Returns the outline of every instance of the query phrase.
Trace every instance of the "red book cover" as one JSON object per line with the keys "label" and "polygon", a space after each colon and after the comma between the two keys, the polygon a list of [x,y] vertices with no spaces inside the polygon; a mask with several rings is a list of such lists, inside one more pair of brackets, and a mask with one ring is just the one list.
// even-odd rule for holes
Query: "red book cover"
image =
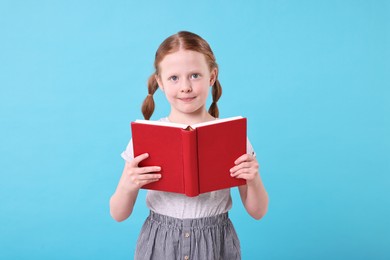
{"label": "red book cover", "polygon": [[196,196],[202,193],[238,186],[245,184],[245,180],[231,177],[229,170],[234,166],[234,162],[237,158],[246,153],[246,118],[240,117],[234,117],[232,118],[220,119],[190,126],[186,125],[158,121],[138,120],[131,123],[134,157],[144,153],[149,153],[149,157],[140,163],[139,167],[148,166],[161,166],[161,172],[162,178],[158,181],[143,186],[144,189],[181,193],[191,197]]}

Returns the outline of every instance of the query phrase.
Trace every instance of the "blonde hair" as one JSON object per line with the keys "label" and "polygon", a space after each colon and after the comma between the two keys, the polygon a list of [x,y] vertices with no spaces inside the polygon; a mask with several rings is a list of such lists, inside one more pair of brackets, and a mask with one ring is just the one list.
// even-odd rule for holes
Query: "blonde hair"
{"label": "blonde hair", "polygon": [[217,118],[219,114],[217,103],[222,94],[222,88],[218,78],[218,66],[216,62],[216,59],[208,43],[201,37],[193,33],[185,31],[181,31],[164,40],[156,51],[154,64],[155,72],[149,77],[147,85],[148,89],[148,94],[143,102],[141,110],[145,119],[149,120],[152,115],[155,108],[155,103],[153,97],[153,95],[158,88],[158,84],[156,78],[159,74],[159,65],[160,63],[166,55],[176,52],[180,49],[195,51],[201,53],[205,56],[210,72],[215,68],[217,72],[215,81],[212,87],[212,103],[208,111],[212,116]]}

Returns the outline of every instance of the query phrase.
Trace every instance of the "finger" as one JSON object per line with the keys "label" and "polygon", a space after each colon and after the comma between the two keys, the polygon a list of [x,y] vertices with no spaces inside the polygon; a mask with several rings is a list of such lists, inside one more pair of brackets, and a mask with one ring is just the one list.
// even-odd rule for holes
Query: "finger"
{"label": "finger", "polygon": [[131,177],[130,179],[130,183],[137,186],[139,188],[149,183],[155,182],[161,179],[161,174],[143,174],[145,175],[140,175]]}
{"label": "finger", "polygon": [[249,172],[249,168],[243,168],[238,170],[234,172],[233,171],[230,175],[233,177],[236,177],[241,174],[245,174]]}
{"label": "finger", "polygon": [[139,182],[139,183],[141,187],[150,183],[151,183],[161,180],[158,178],[156,179],[144,180]]}
{"label": "finger", "polygon": [[249,154],[245,154],[241,156],[234,162],[237,165],[245,161],[249,161],[253,160],[253,156],[252,156]]}
{"label": "finger", "polygon": [[252,164],[251,162],[243,162],[235,166],[230,169],[230,172],[233,173],[241,169],[245,168],[249,168],[253,165]]}
{"label": "finger", "polygon": [[243,173],[247,173],[255,175],[258,173],[258,168],[254,165],[251,164],[250,167],[244,167],[240,168],[233,172],[231,172],[231,176],[234,177],[235,177]]}
{"label": "finger", "polygon": [[161,178],[161,174],[141,174],[143,175],[139,175],[138,178],[141,181],[148,180],[159,179]]}
{"label": "finger", "polygon": [[145,166],[147,167],[142,167],[134,169],[134,172],[138,174],[148,174],[153,172],[157,172],[161,171],[161,167],[157,166]]}
{"label": "finger", "polygon": [[139,166],[138,165],[139,163],[149,157],[149,154],[147,153],[143,153],[145,154],[142,154],[138,156],[137,156],[131,161],[130,165],[133,167]]}
{"label": "finger", "polygon": [[244,174],[241,174],[237,176],[234,177],[237,179],[239,179],[250,180],[251,178],[249,174],[242,173]]}
{"label": "finger", "polygon": [[257,176],[252,172],[246,172],[242,171],[244,172],[239,172],[237,175],[233,176],[232,177],[240,179],[251,180],[255,178],[253,177]]}

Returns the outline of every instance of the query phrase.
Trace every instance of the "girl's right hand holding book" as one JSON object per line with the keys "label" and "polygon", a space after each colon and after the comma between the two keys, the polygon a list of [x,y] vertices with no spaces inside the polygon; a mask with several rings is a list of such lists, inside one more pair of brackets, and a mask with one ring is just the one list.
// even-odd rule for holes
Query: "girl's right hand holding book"
{"label": "girl's right hand holding book", "polygon": [[123,221],[131,215],[137,196],[139,189],[143,186],[149,183],[157,181],[161,178],[161,174],[155,172],[161,171],[161,167],[155,166],[139,167],[138,164],[150,156],[146,153],[140,155],[136,157],[130,162],[126,162],[122,175],[116,190],[112,196],[110,200],[110,212],[113,218],[118,221]]}
{"label": "girl's right hand holding book", "polygon": [[123,189],[131,191],[140,189],[143,186],[152,182],[158,181],[161,177],[161,174],[157,173],[162,169],[158,166],[153,166],[139,167],[139,163],[149,157],[148,153],[144,153],[136,157],[130,162],[126,162],[125,166],[120,183]]}

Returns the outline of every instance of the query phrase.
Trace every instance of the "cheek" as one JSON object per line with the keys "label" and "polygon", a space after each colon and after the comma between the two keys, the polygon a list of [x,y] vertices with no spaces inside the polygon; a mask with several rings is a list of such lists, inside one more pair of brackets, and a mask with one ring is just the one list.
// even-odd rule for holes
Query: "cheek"
{"label": "cheek", "polygon": [[165,85],[164,91],[166,92],[164,93],[170,94],[174,93],[174,88],[171,86],[169,86]]}
{"label": "cheek", "polygon": [[175,91],[172,90],[172,88],[165,88],[165,92],[164,90],[165,95],[167,98],[168,99],[173,99],[176,95]]}
{"label": "cheek", "polygon": [[199,89],[198,87],[200,93],[202,93],[202,95],[206,95],[207,96],[210,92],[211,88],[209,84],[211,82],[207,81],[204,81],[199,87]]}

